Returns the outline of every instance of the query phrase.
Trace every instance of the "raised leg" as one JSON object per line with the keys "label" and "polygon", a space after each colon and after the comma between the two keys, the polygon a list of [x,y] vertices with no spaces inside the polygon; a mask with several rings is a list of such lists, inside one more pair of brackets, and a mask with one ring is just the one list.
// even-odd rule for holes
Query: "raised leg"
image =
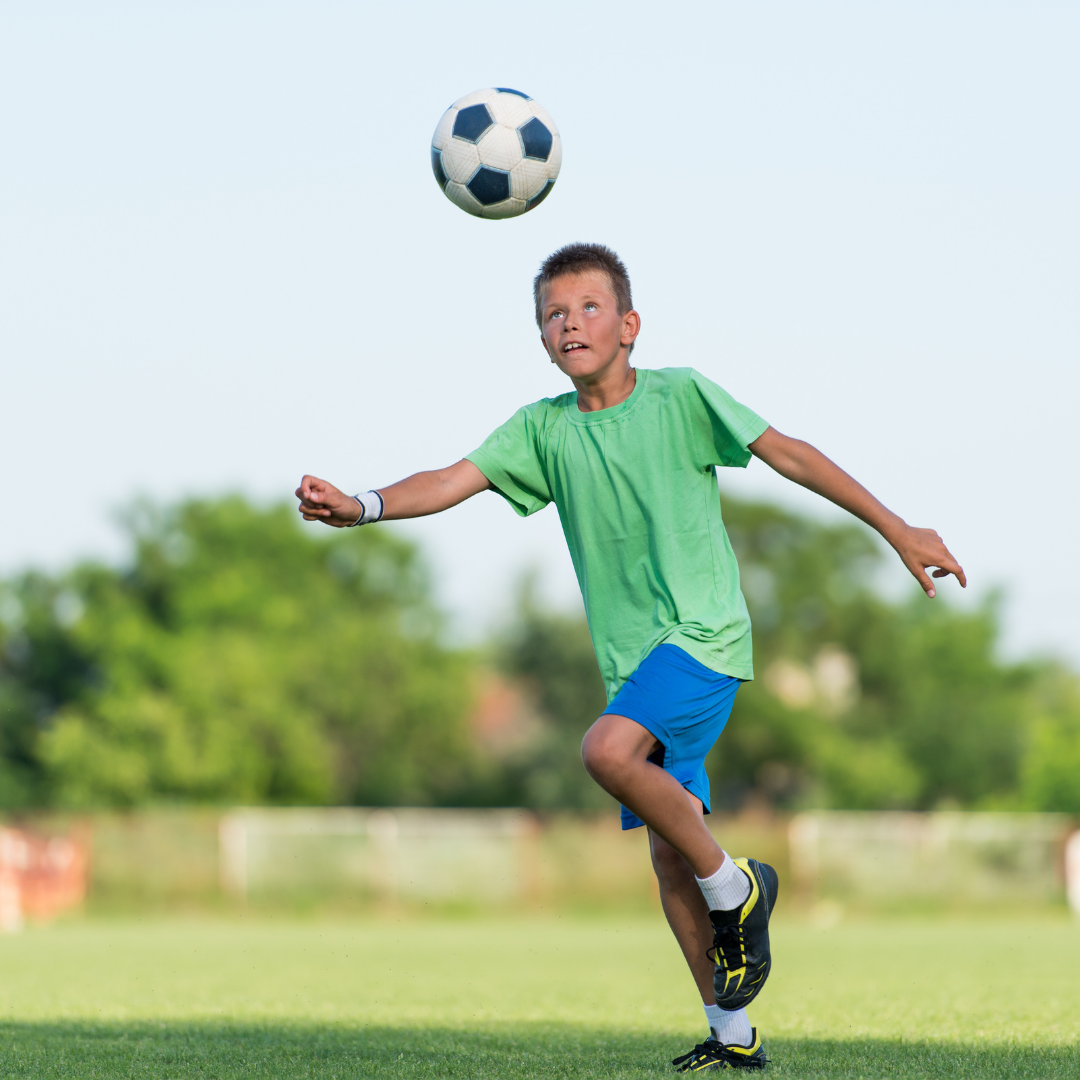
{"label": "raised leg", "polygon": [[606,713],[594,723],[583,739],[582,754],[585,767],[596,782],[640,818],[649,829],[683,857],[694,874],[701,878],[709,877],[719,869],[725,857],[703,822],[700,801],[686,791],[675,778],[647,759],[658,745],[656,738],[646,728],[626,717]]}

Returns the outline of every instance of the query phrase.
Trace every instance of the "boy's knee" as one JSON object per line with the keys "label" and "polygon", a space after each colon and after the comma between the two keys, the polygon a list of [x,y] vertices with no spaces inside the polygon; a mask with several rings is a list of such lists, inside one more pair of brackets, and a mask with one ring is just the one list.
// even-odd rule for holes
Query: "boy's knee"
{"label": "boy's knee", "polygon": [[603,767],[604,753],[601,745],[602,741],[590,728],[583,737],[581,745],[581,755],[583,764],[587,772],[595,777],[597,770]]}
{"label": "boy's knee", "polygon": [[605,713],[589,729],[582,740],[582,759],[588,773],[610,793],[616,795],[635,768],[646,760],[646,755],[654,749],[657,740],[645,727],[628,718]]}
{"label": "boy's knee", "polygon": [[623,756],[617,743],[605,730],[595,725],[583,737],[581,750],[583,763],[588,773],[596,780],[616,774],[623,763]]}

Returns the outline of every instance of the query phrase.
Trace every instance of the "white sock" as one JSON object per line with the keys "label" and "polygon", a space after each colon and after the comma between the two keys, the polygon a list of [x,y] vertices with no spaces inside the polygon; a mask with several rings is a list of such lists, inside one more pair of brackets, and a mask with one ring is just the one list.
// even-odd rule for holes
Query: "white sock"
{"label": "white sock", "polygon": [[704,879],[695,877],[708,905],[710,911],[722,910],[727,911],[740,905],[746,901],[751,891],[749,878],[734,862],[725,850],[723,863],[715,873]]}
{"label": "white sock", "polygon": [[744,1007],[733,1011],[726,1011],[715,1005],[703,1005],[712,1037],[723,1045],[749,1046],[752,1039],[752,1029]]}

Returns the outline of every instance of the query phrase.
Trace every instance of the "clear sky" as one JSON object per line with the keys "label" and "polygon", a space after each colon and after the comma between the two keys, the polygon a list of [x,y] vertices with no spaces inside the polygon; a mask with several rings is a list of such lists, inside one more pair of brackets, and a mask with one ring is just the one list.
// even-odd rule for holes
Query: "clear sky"
{"label": "clear sky", "polygon": [[[531,312],[530,279],[543,256],[570,239],[606,241],[626,259],[644,326],[634,360],[643,367],[694,365],[785,432],[813,441],[912,523],[937,527],[969,573],[973,598],[1004,586],[1010,650],[1051,650],[1080,662],[1080,574],[1074,416],[1080,396],[1080,6],[1063,3],[546,3],[225,3],[31,4],[0,7],[0,572],[122,551],[113,513],[139,492],[161,499],[238,489],[261,499],[287,498],[305,470],[356,491],[459,459],[522,404],[569,388],[541,352]],[[532,214],[503,223],[473,219],[448,203],[429,172],[428,141],[443,110],[463,93],[491,84],[521,88],[543,103],[562,130],[565,163],[553,195]],[[390,526],[422,540],[458,625],[475,630],[497,615],[523,566],[540,565],[548,594],[564,603],[576,590],[553,508],[522,522],[494,494],[434,519]],[[818,502],[755,463],[722,483],[809,509]]]}

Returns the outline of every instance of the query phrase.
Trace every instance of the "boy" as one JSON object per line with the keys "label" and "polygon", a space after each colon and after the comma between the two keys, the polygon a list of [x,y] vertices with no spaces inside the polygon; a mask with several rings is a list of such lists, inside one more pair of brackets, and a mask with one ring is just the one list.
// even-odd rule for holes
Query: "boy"
{"label": "boy", "polygon": [[752,677],[750,626],[735,559],[722,522],[715,467],[745,467],[753,456],[864,520],[888,541],[931,598],[936,594],[926,570],[967,580],[935,531],[910,527],[811,445],[782,435],[693,369],[636,370],[629,361],[640,327],[626,269],[615,253],[599,244],[570,244],[547,258],[534,282],[536,317],[546,355],[571,379],[576,391],[524,407],[477,450],[449,468],[417,474],[380,490],[349,497],[326,482],[306,475],[296,492],[304,518],[343,527],[441,512],[484,490],[496,490],[523,516],[556,503],[578,579],[610,705],[582,739],[582,759],[589,774],[622,804],[623,829],[646,825],[663,908],[702,997],[711,1035],[673,1063],[685,1072],[709,1068],[762,1068],[767,1059],[744,1010],[762,988],[771,966],[767,926],[779,887],[774,869],[753,859],[733,859],[716,844],[702,817],[709,812],[709,782],[702,763],[727,721],[739,683]]}

